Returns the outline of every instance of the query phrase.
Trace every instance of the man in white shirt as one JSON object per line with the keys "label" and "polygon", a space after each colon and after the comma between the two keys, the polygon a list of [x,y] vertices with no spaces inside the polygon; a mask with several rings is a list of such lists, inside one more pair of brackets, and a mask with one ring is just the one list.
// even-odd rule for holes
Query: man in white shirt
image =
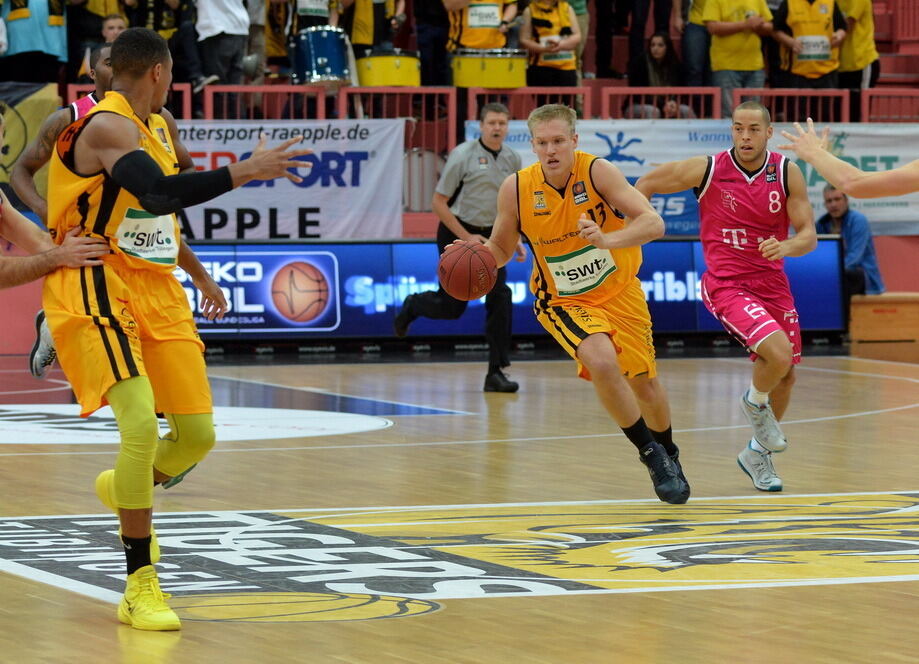
{"label": "man in white shirt", "polygon": [[198,4],[196,25],[203,67],[205,74],[219,76],[221,84],[243,84],[243,59],[246,53],[249,30],[249,14],[242,0],[206,0]]}

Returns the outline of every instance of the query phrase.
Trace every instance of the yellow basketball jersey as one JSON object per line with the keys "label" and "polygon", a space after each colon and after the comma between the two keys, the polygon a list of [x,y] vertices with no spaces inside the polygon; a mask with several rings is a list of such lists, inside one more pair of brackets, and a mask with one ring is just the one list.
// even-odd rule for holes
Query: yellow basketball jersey
{"label": "yellow basketball jersey", "polygon": [[837,70],[839,66],[839,47],[830,46],[834,29],[833,19],[835,4],[835,0],[815,0],[811,3],[806,0],[788,0],[788,8],[787,23],[795,38],[804,45],[801,54],[791,54],[791,73],[810,78],[817,78]]}
{"label": "yellow basketball jersey", "polygon": [[506,35],[499,30],[503,19],[504,9],[514,0],[471,0],[469,4],[461,9],[453,10],[448,13],[450,23],[447,48],[451,51],[458,49],[495,49],[504,48],[507,42]]}
{"label": "yellow basketball jersey", "polygon": [[[566,29],[570,30],[569,4],[562,0],[550,6],[545,6],[537,2],[531,2],[529,9],[531,13],[533,32],[536,33],[532,37],[541,44],[545,45],[549,39],[562,39],[562,30]],[[563,70],[576,70],[576,60],[574,51],[560,51],[555,53],[543,53],[529,56],[531,64]]]}
{"label": "yellow basketball jersey", "polygon": [[521,234],[525,236],[535,257],[530,287],[538,302],[554,304],[560,300],[575,300],[592,304],[601,304],[613,297],[635,279],[642,260],[641,247],[610,250],[598,249],[579,236],[578,219],[582,214],[595,221],[606,233],[625,227],[625,221],[594,187],[591,175],[591,166],[597,157],[577,150],[573,168],[564,191],[559,191],[546,182],[539,161],[517,173],[518,215]]}
{"label": "yellow basketball jersey", "polygon": [[175,215],[154,215],[144,210],[137,198],[121,187],[104,171],[90,175],[77,174],[74,165],[74,149],[77,138],[96,114],[103,112],[115,113],[131,119],[141,132],[137,148],[144,150],[160,167],[165,175],[174,175],[180,171],[167,124],[159,114],[151,114],[145,124],[138,118],[125,98],[117,92],[108,92],[102,101],[85,116],[67,127],[60,135],[51,159],[49,175],[49,229],[56,243],[61,243],[66,233],[75,226],[82,227],[84,235],[104,237],[114,252],[105,258],[135,269],[171,272],[176,265],[179,247],[180,231]]}

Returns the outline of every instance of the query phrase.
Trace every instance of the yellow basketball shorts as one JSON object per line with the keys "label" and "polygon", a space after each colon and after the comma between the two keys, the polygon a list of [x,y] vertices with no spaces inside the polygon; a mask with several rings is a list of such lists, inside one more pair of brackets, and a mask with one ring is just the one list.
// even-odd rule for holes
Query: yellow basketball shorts
{"label": "yellow basketball shorts", "polygon": [[212,413],[212,403],[203,354],[204,346],[199,337],[185,291],[171,273],[128,269],[108,262],[101,266],[59,269],[46,277],[43,293],[43,305],[61,365],[77,397],[84,417],[106,404],[105,394],[114,384],[135,376],[147,376],[153,388],[157,412],[176,414]]}
{"label": "yellow basketball shorts", "polygon": [[639,279],[634,279],[620,293],[601,304],[594,304],[582,301],[562,300],[553,305],[537,300],[534,306],[537,319],[549,333],[578,363],[578,375],[587,380],[591,380],[589,372],[578,359],[577,350],[581,342],[592,334],[608,334],[615,348],[619,364],[624,376],[629,378],[644,374],[651,378],[656,377],[656,365],[651,320],[646,300]]}

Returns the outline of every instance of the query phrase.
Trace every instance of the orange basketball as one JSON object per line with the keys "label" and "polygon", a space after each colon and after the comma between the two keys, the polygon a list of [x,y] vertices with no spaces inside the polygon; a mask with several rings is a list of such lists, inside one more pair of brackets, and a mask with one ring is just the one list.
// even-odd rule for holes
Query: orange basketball
{"label": "orange basketball", "polygon": [[444,251],[439,262],[438,273],[441,285],[448,294],[459,300],[468,301],[480,298],[490,292],[497,280],[497,267],[495,259],[491,252],[480,243],[475,241],[463,241],[449,245]]}
{"label": "orange basketball", "polygon": [[279,314],[293,322],[308,322],[320,316],[329,305],[329,284],[324,274],[312,264],[300,261],[284,265],[273,278],[271,289],[274,306]]}

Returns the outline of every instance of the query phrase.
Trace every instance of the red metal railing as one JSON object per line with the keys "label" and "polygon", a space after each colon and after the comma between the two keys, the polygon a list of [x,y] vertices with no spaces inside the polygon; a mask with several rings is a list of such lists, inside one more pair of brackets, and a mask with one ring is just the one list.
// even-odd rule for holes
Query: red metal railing
{"label": "red metal railing", "polygon": [[580,110],[581,117],[588,120],[591,116],[593,90],[587,87],[568,87],[555,86],[551,87],[526,87],[514,89],[486,88],[477,87],[468,89],[466,119],[477,119],[478,109],[486,103],[503,103],[508,106],[512,119],[526,119],[531,111],[541,105],[551,103],[565,104]]}
{"label": "red metal railing", "polygon": [[759,101],[769,109],[773,122],[804,122],[809,117],[818,122],[849,122],[850,116],[850,90],[832,89],[799,89],[771,88],[769,89],[734,89],[733,94],[733,106],[749,100]]}
{"label": "red metal railing", "polygon": [[888,0],[891,9],[893,28],[893,41],[897,46],[899,53],[908,53],[912,54],[919,53],[919,13],[916,6],[916,0]]}
{"label": "red metal railing", "polygon": [[450,151],[456,144],[456,89],[451,87],[349,87],[340,89],[337,101],[337,117],[342,118],[405,118],[410,121],[406,133],[406,148],[418,147],[440,153]]}
{"label": "red metal railing", "polygon": [[327,92],[325,88],[296,85],[210,85],[203,89],[203,112],[206,119],[327,119]]}
{"label": "red metal railing", "polygon": [[696,118],[717,119],[721,117],[720,108],[721,89],[716,87],[628,87],[619,86],[602,88],[601,97],[601,115],[602,119],[641,118],[647,119],[658,118]]}
{"label": "red metal railing", "polygon": [[866,122],[919,122],[919,89],[913,88],[874,88],[861,91],[861,121]]}
{"label": "red metal railing", "polygon": [[[191,119],[192,115],[192,96],[191,85],[188,83],[174,83],[171,88],[170,97],[167,103],[169,109],[177,119]],[[90,93],[95,89],[94,84],[67,84],[67,104],[74,102],[80,97]]]}

